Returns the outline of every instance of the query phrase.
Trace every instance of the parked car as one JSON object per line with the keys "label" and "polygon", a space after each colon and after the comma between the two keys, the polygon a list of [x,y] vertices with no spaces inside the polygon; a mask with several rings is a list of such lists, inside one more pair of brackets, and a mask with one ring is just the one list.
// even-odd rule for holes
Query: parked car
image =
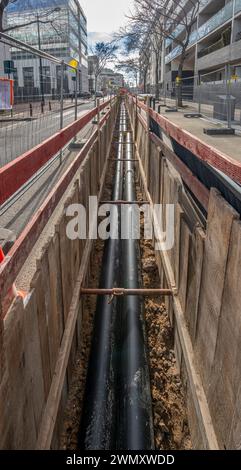
{"label": "parked car", "polygon": [[99,91],[97,91],[96,94],[96,98],[103,98],[104,96],[103,92]]}
{"label": "parked car", "polygon": [[89,99],[91,98],[91,93],[89,92],[82,92],[78,94],[78,98]]}

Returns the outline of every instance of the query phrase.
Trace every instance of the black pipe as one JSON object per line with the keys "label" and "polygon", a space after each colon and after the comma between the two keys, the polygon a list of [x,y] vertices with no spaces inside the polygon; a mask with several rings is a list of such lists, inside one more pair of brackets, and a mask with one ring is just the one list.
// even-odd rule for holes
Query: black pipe
{"label": "black pipe", "polygon": [[[124,299],[115,297],[110,304],[108,296],[98,296],[95,315],[93,336],[88,369],[83,410],[79,433],[79,449],[92,450],[108,450],[112,449],[135,450],[146,450],[153,449],[153,434],[151,398],[147,356],[145,346],[145,341],[143,305],[139,296],[130,296]],[[128,239],[121,242],[119,236],[119,240],[109,239],[105,244],[100,283],[100,287],[109,289],[115,287],[136,288],[140,287],[139,276],[139,243],[135,240]],[[112,198],[114,202],[123,199],[130,201],[136,201],[134,177],[134,163],[128,160],[133,157],[133,146],[131,142],[131,133],[127,134],[126,145],[122,145],[127,131],[127,112],[122,103],[120,116],[118,157],[119,161],[125,155],[127,162],[120,161],[116,162],[116,171]],[[120,235],[121,226],[120,221],[121,206],[115,206],[115,220]],[[125,164],[125,181],[123,194],[123,168]],[[130,222],[126,221],[127,227]]]}
{"label": "black pipe", "polygon": [[[152,416],[152,401],[151,396],[149,371],[146,348],[145,327],[143,308],[143,299],[139,297],[129,296],[122,299],[121,319],[122,323],[121,334],[121,346],[120,403],[118,448],[126,450],[150,450],[154,448],[154,438]],[[135,239],[135,223],[139,225],[139,221],[137,216],[136,222],[133,213],[133,206],[129,206],[126,212],[126,216],[124,221],[127,239],[121,241],[121,253],[122,265],[121,276],[122,280],[121,284],[124,288],[135,289],[140,287],[140,275],[139,271],[140,257],[140,251],[139,240]],[[129,159],[125,164],[124,195],[124,200],[135,202],[136,198],[134,164],[129,160],[133,158],[133,146],[131,143],[131,134],[127,133],[126,159]]]}
{"label": "black pipe", "polygon": [[[88,368],[85,392],[83,411],[79,432],[79,441],[78,445],[80,449],[93,450],[106,450],[115,448],[116,410],[116,377],[115,373],[116,367],[115,362],[117,357],[115,332],[118,330],[117,325],[118,320],[117,315],[117,301],[116,297],[111,304],[108,296],[99,296],[97,300],[96,312],[95,312],[93,336]],[[120,240],[110,239],[105,243],[100,283],[100,288],[111,288],[114,286],[118,287],[120,284],[119,274],[120,270],[119,264],[120,256],[119,250],[120,246]],[[116,165],[116,169],[112,199],[117,200],[122,199],[123,162],[119,161]],[[119,227],[119,214],[120,208],[116,207],[114,215],[115,219],[115,224]],[[118,150],[118,159],[122,158],[123,150],[123,146],[120,142]],[[120,123],[119,131],[125,130],[125,126]],[[121,109],[120,118],[122,118],[123,112]],[[122,141],[122,135],[119,140]]]}

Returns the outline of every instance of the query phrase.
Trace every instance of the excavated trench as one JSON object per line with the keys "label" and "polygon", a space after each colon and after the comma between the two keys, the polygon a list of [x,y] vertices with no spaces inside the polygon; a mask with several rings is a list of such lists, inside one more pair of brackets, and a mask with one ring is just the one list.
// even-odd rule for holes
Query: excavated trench
{"label": "excavated trench", "polygon": [[[184,450],[191,449],[191,442],[188,424],[184,390],[178,371],[174,351],[174,342],[173,331],[166,313],[164,303],[160,297],[145,297],[143,301],[143,316],[145,331],[145,343],[144,347],[147,353],[149,369],[149,375],[146,376],[150,382],[150,394],[152,406],[149,410],[150,415],[150,425],[147,433],[151,440],[152,428],[152,422],[154,429],[154,440],[151,444],[144,439],[144,445],[148,448],[154,448],[158,450]],[[61,442],[61,449],[74,450],[82,448],[84,438],[81,428],[86,426],[86,414],[88,419],[88,404],[87,409],[85,394],[92,385],[90,382],[91,356],[93,356],[93,334],[96,334],[96,309],[98,309],[97,298],[93,296],[86,296],[84,300],[82,326],[82,346],[78,352],[64,420],[64,424]],[[144,221],[141,217],[140,261],[138,270],[143,288],[160,288],[160,283],[154,249],[150,240],[144,240]],[[106,248],[103,241],[97,240],[94,244],[91,256],[88,287],[93,288],[99,286],[103,255]],[[102,201],[110,200],[113,193],[113,186],[116,173],[116,162],[110,160]],[[120,139],[120,128],[118,122],[115,130],[111,152],[110,159],[117,158],[117,150]],[[130,449],[130,445],[121,443],[118,433],[123,433],[123,424],[114,429],[115,448]],[[123,396],[120,389],[123,380],[118,380],[118,385],[116,388],[117,402],[121,408]],[[136,198],[141,202],[144,198],[136,180],[135,183]],[[118,363],[120,356],[116,357],[117,379],[121,373]],[[98,448],[95,441],[89,448]],[[105,442],[100,448],[108,448],[108,444]],[[80,436],[82,432],[82,442],[80,445]],[[119,416],[118,410],[114,413]],[[140,436],[140,444],[142,441],[142,436]],[[138,430],[141,434],[144,430]]]}

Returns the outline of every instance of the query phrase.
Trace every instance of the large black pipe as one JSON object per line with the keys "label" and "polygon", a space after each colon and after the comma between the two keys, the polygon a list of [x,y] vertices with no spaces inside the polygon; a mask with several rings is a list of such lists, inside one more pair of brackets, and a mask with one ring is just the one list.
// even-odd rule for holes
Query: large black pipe
{"label": "large black pipe", "polygon": [[[116,367],[117,353],[116,349],[117,343],[115,334],[118,330],[117,301],[116,297],[110,304],[108,296],[99,296],[97,300],[96,312],[95,312],[93,336],[88,368],[84,401],[83,410],[79,433],[79,448],[89,450],[105,450],[115,448],[116,410]],[[120,285],[120,268],[119,264],[120,256],[119,250],[121,245],[119,239],[108,239],[105,244],[102,265],[100,284],[100,288],[112,288]],[[118,200],[122,199],[123,186],[123,162],[120,161],[116,163],[116,170],[112,195],[112,200]],[[122,106],[120,113],[120,120],[119,131],[120,133],[117,159],[121,159],[123,154],[123,145],[121,145],[123,136],[121,132],[126,130],[125,123],[123,123],[124,111]],[[114,214],[115,220],[115,225],[120,227],[119,220],[119,208],[117,208]]]}
{"label": "large black pipe", "polygon": [[[147,450],[153,448],[153,434],[151,396],[145,342],[143,307],[141,299],[137,296],[130,296],[124,299],[116,298],[110,304],[107,296],[99,296],[97,302],[94,323],[93,337],[88,369],[83,411],[79,434],[79,448],[89,450],[119,449],[128,450]],[[110,288],[116,287],[139,288],[139,246],[136,240],[120,240],[109,239],[105,244],[100,283],[100,288]],[[136,200],[133,162],[125,162],[125,181],[123,194],[123,162],[116,162],[116,172],[112,197],[113,201],[123,199],[132,201]],[[125,107],[122,103],[120,115],[118,159],[122,159],[125,154],[126,159],[133,158],[130,132],[126,137],[127,127],[127,116]],[[115,213],[115,222],[120,230],[120,206]]]}
{"label": "large black pipe", "polygon": [[[118,446],[119,449],[131,450],[149,450],[154,448],[154,440],[152,416],[152,404],[150,386],[149,370],[146,347],[145,328],[143,305],[143,299],[135,296],[128,296],[122,299],[121,318],[122,323],[121,332],[121,362],[120,385],[120,404]],[[139,224],[138,217],[134,218],[133,205],[126,208],[126,215],[122,223],[124,222],[126,235],[129,237],[121,242],[121,258],[122,262],[121,277],[121,287],[134,289],[140,287],[140,274],[139,270],[140,262],[140,251],[139,240],[135,238],[135,224]],[[123,198],[127,201],[136,201],[135,178],[135,173],[134,164],[129,160],[133,159],[133,148],[131,134],[127,133],[126,152],[125,173]]]}

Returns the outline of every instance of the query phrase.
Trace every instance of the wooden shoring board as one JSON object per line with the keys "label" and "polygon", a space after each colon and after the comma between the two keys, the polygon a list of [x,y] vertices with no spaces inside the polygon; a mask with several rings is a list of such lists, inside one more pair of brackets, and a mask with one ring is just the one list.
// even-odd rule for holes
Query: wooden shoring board
{"label": "wooden shoring board", "polygon": [[[76,282],[68,316],[57,361],[55,371],[47,401],[45,408],[36,446],[36,449],[42,450],[46,450],[50,449],[62,393],[67,368],[73,339],[75,332],[77,320],[79,312],[80,296],[80,290],[85,280],[88,269],[89,260],[93,244],[93,240],[88,240],[82,258],[77,281]],[[100,193],[98,200],[101,200],[106,174],[109,165],[108,158],[112,143],[110,142],[106,157],[107,157],[102,176]],[[112,132],[114,128],[114,124],[113,122]]]}
{"label": "wooden shoring board", "polygon": [[[67,321],[75,284],[78,274],[80,265],[79,246],[79,240],[71,240],[67,235],[67,226],[70,221],[66,214],[67,209],[70,205],[79,203],[79,184],[77,179],[72,190],[64,206],[64,212],[58,227],[60,242],[60,256],[62,280],[63,305],[64,313],[64,325],[66,325]],[[75,336],[71,346],[70,358],[67,371],[68,386],[70,386],[76,353],[77,343],[77,337]]]}
{"label": "wooden shoring board", "polygon": [[51,372],[51,366],[49,345],[49,341],[48,318],[47,319],[48,312],[45,305],[45,284],[49,280],[44,278],[43,274],[43,270],[38,269],[36,272],[30,285],[30,291],[35,290],[35,297],[37,313],[38,325],[38,329],[40,342],[41,356],[43,376],[45,400],[47,400],[48,395],[50,388],[52,375]]}
{"label": "wooden shoring board", "polygon": [[152,196],[152,199],[155,204],[159,204],[160,192],[159,182],[160,178],[160,148],[157,148],[155,145],[151,144],[150,147],[150,164],[149,162],[150,168],[150,192]]}
{"label": "wooden shoring board", "polygon": [[32,359],[27,354],[25,341],[26,337],[24,333],[25,326],[24,321],[24,308],[22,299],[18,298],[14,302],[9,311],[4,324],[4,338],[6,357],[9,391],[8,397],[10,405],[8,418],[12,425],[12,449],[24,449],[29,450],[33,449],[36,439],[36,430],[35,426],[33,405],[29,364]]}
{"label": "wooden shoring board", "polygon": [[193,345],[195,342],[196,334],[199,297],[200,293],[202,271],[204,251],[204,246],[206,235],[202,228],[197,226],[194,232],[191,237],[190,244],[189,256],[188,265],[188,278],[187,285],[188,287],[187,296],[186,313],[185,311],[186,320],[188,324],[191,338]]}
{"label": "wooden shoring board", "polygon": [[236,398],[236,402],[231,425],[230,433],[228,441],[228,449],[237,450],[241,450],[241,384],[240,382]]}
{"label": "wooden shoring board", "polygon": [[0,296],[0,383],[1,385],[1,381],[4,375],[5,369],[5,361],[4,342],[4,327],[3,322],[2,305],[1,294]]}
{"label": "wooden shoring board", "polygon": [[9,385],[9,378],[7,370],[2,377],[0,381],[0,418],[1,416],[0,423],[0,446],[1,450],[13,450],[13,435],[14,429],[12,415],[13,417],[13,412],[11,408],[10,392]]}
{"label": "wooden shoring board", "polygon": [[186,317],[186,307],[187,297],[189,265],[189,261],[190,243],[191,233],[183,217],[181,218],[180,237],[180,247],[179,270],[179,282],[178,295],[182,310]]}
{"label": "wooden shoring board", "polygon": [[167,145],[163,142],[158,137],[153,134],[149,135],[154,143],[159,146],[164,157],[172,164],[175,169],[180,175],[183,180],[197,199],[202,205],[206,211],[208,210],[209,196],[209,191],[198,179],[190,170]]}
{"label": "wooden shoring board", "polygon": [[[189,385],[200,429],[204,448],[212,450],[218,450],[219,448],[206,396],[203,387],[201,379],[196,367],[196,362],[189,332],[186,324],[184,314],[176,290],[175,282],[169,260],[165,252],[160,252],[161,259],[168,285],[173,291],[173,306],[175,318],[175,323],[178,330],[179,337],[188,377]],[[151,209],[153,211],[153,204],[147,187],[145,174],[137,147],[136,150],[136,154],[139,160],[139,165],[145,191],[145,196],[150,203]]]}
{"label": "wooden shoring board", "polygon": [[56,354],[60,345],[64,329],[64,312],[63,303],[62,280],[61,275],[60,252],[60,245],[59,234],[55,228],[55,233],[49,244],[48,249],[48,253],[49,277],[51,298],[52,320],[55,331],[54,349],[55,353],[55,356],[57,360]]}
{"label": "wooden shoring board", "polygon": [[28,297],[27,302],[24,306],[24,326],[25,348],[25,353],[26,369],[28,372],[28,379],[30,383],[29,389],[31,394],[35,426],[35,432],[37,437],[39,427],[44,409],[45,399],[43,369],[44,366],[41,359],[41,348],[38,323],[36,294],[33,289]]}
{"label": "wooden shoring board", "polygon": [[204,251],[202,274],[198,312],[198,317],[195,350],[196,356],[199,363],[201,373],[204,387],[207,393],[209,388],[212,375],[212,368],[216,347],[224,288],[229,248],[232,227],[234,219],[239,219],[238,213],[227,203],[216,189],[211,189],[210,196],[207,229]]}
{"label": "wooden shoring board", "polygon": [[223,296],[218,328],[218,335],[216,345],[215,354],[212,366],[211,379],[210,387],[208,396],[210,404],[210,408],[215,420],[218,437],[223,448],[232,449],[240,449],[241,434],[237,434],[238,417],[240,420],[240,400],[239,389],[241,382],[240,357],[241,357],[241,305],[240,292],[241,270],[241,221],[234,221],[232,227]]}

